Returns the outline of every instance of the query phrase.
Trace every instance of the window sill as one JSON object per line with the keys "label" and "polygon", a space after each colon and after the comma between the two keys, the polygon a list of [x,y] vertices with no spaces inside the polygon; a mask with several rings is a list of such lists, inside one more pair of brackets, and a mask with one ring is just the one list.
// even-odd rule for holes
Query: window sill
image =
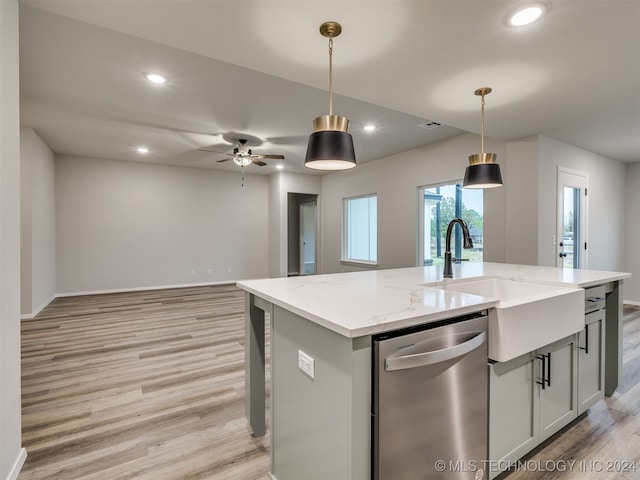
{"label": "window sill", "polygon": [[340,263],[346,265],[352,265],[362,267],[378,268],[378,263],[369,261],[362,260],[340,259]]}

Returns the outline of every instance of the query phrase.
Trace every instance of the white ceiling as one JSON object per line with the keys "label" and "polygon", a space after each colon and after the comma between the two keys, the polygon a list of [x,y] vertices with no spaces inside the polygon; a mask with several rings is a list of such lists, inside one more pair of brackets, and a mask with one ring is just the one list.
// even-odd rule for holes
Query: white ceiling
{"label": "white ceiling", "polygon": [[[640,0],[549,0],[547,13],[538,23],[519,29],[507,26],[504,18],[521,2],[510,0],[337,1],[199,0],[20,0],[21,123],[34,128],[55,153],[210,168],[236,169],[232,162],[216,163],[225,156],[200,152],[199,147],[231,152],[231,139],[248,134],[255,153],[284,154],[286,170],[313,173],[302,166],[313,118],[328,113],[328,44],[318,31],[320,23],[331,19],[342,23],[344,33],[334,41],[334,112],[349,118],[359,163],[381,158],[468,131],[480,134],[480,100],[473,93],[477,87],[491,86],[494,92],[486,97],[486,136],[509,141],[539,133],[624,162],[640,161]],[[141,74],[150,71],[164,73],[170,81],[162,86],[150,85]],[[250,166],[251,173],[272,173],[277,161],[265,167]],[[417,125],[434,120],[445,126],[428,131]],[[144,158],[134,151],[142,143],[152,150]],[[367,123],[376,123],[379,129],[369,134],[361,129]]]}

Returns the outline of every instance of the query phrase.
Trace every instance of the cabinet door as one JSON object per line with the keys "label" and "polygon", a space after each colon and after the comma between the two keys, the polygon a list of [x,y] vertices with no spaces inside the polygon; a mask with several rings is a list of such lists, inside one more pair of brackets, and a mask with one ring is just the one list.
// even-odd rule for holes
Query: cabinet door
{"label": "cabinet door", "polygon": [[586,329],[579,333],[577,345],[578,353],[578,415],[583,413],[594,404],[604,397],[604,343],[605,339],[604,326],[605,310],[600,310],[586,315]]}
{"label": "cabinet door", "polygon": [[[493,465],[506,465],[510,461],[516,461],[538,444],[537,395],[534,379],[534,359],[530,353],[505,362],[489,364],[490,385],[489,414],[489,458],[494,461]],[[491,478],[495,477],[500,471],[490,471]]]}
{"label": "cabinet door", "polygon": [[572,335],[538,350],[536,363],[538,376],[537,382],[543,383],[537,385],[539,396],[539,415],[540,441],[544,441],[577,417],[577,382],[576,335]]}

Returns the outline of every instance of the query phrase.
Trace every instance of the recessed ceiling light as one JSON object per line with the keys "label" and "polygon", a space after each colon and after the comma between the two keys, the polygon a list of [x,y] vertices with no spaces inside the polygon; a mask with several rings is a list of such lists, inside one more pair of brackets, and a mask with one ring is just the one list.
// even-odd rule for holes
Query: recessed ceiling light
{"label": "recessed ceiling light", "polygon": [[365,131],[372,131],[376,129],[376,126],[371,124],[367,125],[366,125],[363,127]]}
{"label": "recessed ceiling light", "polygon": [[137,148],[137,152],[141,154],[145,154],[149,153],[149,149],[146,147],[141,146]]}
{"label": "recessed ceiling light", "polygon": [[163,76],[159,74],[153,73],[145,73],[144,75],[146,79],[155,84],[162,84],[166,83],[167,79]]}
{"label": "recessed ceiling light", "polygon": [[284,167],[285,166],[281,164],[277,164],[279,165],[276,165],[276,167],[278,170],[282,170]]}
{"label": "recessed ceiling light", "polygon": [[530,24],[536,21],[543,15],[546,10],[546,5],[542,3],[535,3],[533,4],[527,4],[520,7],[510,15],[508,21],[511,26],[522,26]]}

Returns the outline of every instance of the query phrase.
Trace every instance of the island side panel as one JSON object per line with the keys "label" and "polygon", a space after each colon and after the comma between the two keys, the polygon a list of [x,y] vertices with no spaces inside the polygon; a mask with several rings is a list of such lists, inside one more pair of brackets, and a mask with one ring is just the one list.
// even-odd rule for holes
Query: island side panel
{"label": "island side panel", "polygon": [[[348,338],[309,321],[275,305],[273,309],[271,341],[272,451],[271,473],[276,480],[314,480],[339,479],[364,480],[370,478],[370,340]],[[314,360],[315,378],[311,378],[298,367],[298,351],[306,353]]]}
{"label": "island side panel", "polygon": [[352,349],[352,357],[351,412],[351,423],[350,438],[351,453],[348,479],[371,479],[371,431],[372,363],[371,336],[353,338]]}
{"label": "island side panel", "polygon": [[[254,437],[264,436],[266,432],[265,411],[265,311],[256,305],[261,303],[259,298],[249,293],[245,293],[245,414]],[[271,305],[263,301],[261,307],[271,310]]]}
{"label": "island side panel", "polygon": [[606,317],[605,326],[605,396],[612,396],[616,389],[622,382],[623,369],[622,365],[623,361],[623,351],[622,347],[623,335],[623,281],[614,281],[606,285],[606,296],[605,313]]}

